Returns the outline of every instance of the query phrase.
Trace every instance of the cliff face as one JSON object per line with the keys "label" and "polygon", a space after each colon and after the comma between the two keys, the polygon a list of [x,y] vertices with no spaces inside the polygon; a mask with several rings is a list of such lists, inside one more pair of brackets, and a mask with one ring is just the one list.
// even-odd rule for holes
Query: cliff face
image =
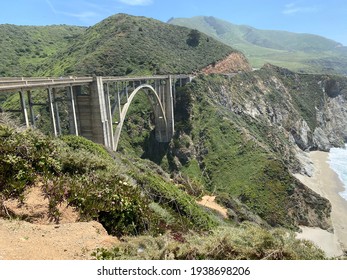
{"label": "cliff face", "polygon": [[236,76],[229,83],[230,88],[222,87],[216,99],[221,105],[226,106],[232,111],[238,114],[244,114],[254,119],[260,120],[270,127],[275,127],[291,142],[295,144],[302,150],[319,150],[328,151],[331,147],[342,146],[347,139],[347,79],[335,76],[315,75],[302,75],[277,67],[267,65],[262,69],[253,73]]}
{"label": "cliff face", "polygon": [[211,75],[199,77],[181,93],[177,94],[176,126],[177,132],[168,157],[173,168],[206,185],[208,189],[220,195],[226,194],[239,200],[271,225],[299,225],[316,226],[329,229],[330,205],[328,201],[311,191],[295,179],[290,173],[311,173],[310,164],[305,161],[302,151],[311,150],[327,150],[331,147],[343,145],[347,134],[347,79],[343,77],[320,75],[308,75],[298,74],[282,68],[266,65],[261,70],[241,73],[234,76]]}

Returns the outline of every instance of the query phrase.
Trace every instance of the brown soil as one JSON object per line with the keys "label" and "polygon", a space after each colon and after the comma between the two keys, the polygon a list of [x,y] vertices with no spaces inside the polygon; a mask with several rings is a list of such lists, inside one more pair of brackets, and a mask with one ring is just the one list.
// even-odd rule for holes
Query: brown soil
{"label": "brown soil", "polygon": [[[0,217],[0,260],[65,260],[94,259],[90,254],[98,248],[110,248],[119,243],[119,240],[115,237],[109,236],[101,224],[95,221],[87,222],[78,222],[79,216],[77,212],[72,208],[63,203],[59,208],[60,219],[58,224],[50,219],[48,213],[48,199],[44,197],[41,184],[37,184],[36,186],[28,189],[24,196],[25,198],[23,204],[16,200],[8,200],[3,203],[6,217]],[[215,202],[215,196],[205,196],[198,203],[203,206],[211,208],[220,213],[223,218],[227,218],[227,210]]]}
{"label": "brown soil", "polygon": [[77,222],[79,218],[78,214],[74,209],[63,204],[59,207],[60,219],[58,224],[50,219],[48,213],[48,199],[45,198],[41,190],[41,185],[26,190],[24,203],[20,204],[18,200],[11,200],[5,201],[3,205],[7,216],[16,217],[11,219],[0,218],[0,260],[61,260],[92,259],[91,253],[100,247],[109,248],[118,243],[117,238],[108,235],[102,225],[95,221],[89,222]]}
{"label": "brown soil", "polygon": [[201,71],[205,74],[227,74],[236,73],[240,71],[244,72],[242,71],[248,72],[252,70],[247,60],[244,56],[243,54],[234,52],[229,55],[224,59],[212,65],[207,66],[206,68]]}
{"label": "brown soil", "polygon": [[203,196],[201,201],[196,202],[201,205],[212,209],[216,211],[224,218],[228,218],[227,211],[227,209],[216,203],[215,200],[216,197],[214,196]]}

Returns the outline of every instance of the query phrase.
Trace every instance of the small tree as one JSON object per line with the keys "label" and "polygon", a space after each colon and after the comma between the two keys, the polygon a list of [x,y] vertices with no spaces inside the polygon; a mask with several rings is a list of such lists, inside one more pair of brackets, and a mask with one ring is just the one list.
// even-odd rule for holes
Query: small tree
{"label": "small tree", "polygon": [[194,29],[188,34],[187,44],[190,46],[195,47],[197,47],[198,46],[200,42],[201,34],[198,30]]}

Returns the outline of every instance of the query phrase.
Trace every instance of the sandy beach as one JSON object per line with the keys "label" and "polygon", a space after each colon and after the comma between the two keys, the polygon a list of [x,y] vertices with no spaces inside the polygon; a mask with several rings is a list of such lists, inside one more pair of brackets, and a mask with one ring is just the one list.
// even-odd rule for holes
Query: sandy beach
{"label": "sandy beach", "polygon": [[344,190],[343,185],[338,176],[330,167],[328,163],[328,159],[329,153],[325,152],[316,151],[314,152],[310,152],[308,155],[314,165],[315,170],[312,177],[296,174],[295,177],[297,178],[308,187],[330,201],[332,206],[331,218],[334,231],[333,233],[317,228],[302,227],[302,233],[298,233],[298,238],[302,238],[310,240],[313,242],[326,252],[328,257],[334,257],[343,255],[343,251],[347,251],[347,201],[342,198],[338,193]]}

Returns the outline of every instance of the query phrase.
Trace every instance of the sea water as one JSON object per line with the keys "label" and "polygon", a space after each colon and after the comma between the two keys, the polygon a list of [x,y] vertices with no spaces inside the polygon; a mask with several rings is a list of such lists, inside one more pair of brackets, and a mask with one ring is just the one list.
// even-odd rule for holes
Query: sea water
{"label": "sea water", "polygon": [[330,149],[329,156],[329,160],[328,162],[330,166],[338,175],[340,179],[344,185],[345,190],[339,193],[346,201],[347,199],[347,145],[346,143],[345,148],[334,148]]}

